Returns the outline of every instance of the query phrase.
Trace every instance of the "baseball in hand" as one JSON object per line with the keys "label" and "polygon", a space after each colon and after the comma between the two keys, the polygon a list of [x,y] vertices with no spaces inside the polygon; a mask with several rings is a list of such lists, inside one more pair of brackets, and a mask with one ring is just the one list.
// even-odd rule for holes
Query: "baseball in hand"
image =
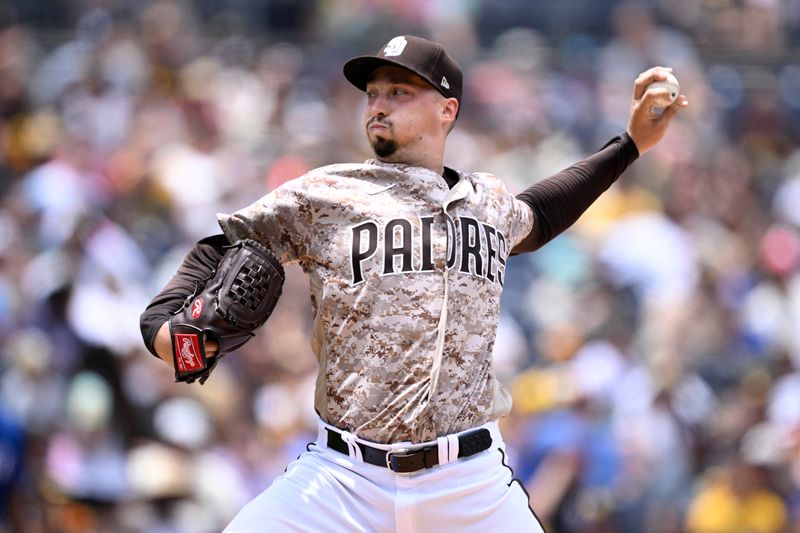
{"label": "baseball in hand", "polygon": [[655,105],[661,107],[667,107],[675,101],[680,93],[680,87],[677,79],[672,73],[666,73],[666,80],[656,81],[647,86],[646,90],[655,89],[665,89],[668,91],[668,95],[655,101]]}

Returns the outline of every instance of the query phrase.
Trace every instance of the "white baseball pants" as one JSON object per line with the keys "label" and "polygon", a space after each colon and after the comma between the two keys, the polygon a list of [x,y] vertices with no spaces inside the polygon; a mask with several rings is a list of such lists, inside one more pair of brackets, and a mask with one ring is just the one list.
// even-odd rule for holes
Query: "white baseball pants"
{"label": "white baseball pants", "polygon": [[[528,497],[519,481],[513,479],[511,470],[505,463],[504,445],[496,421],[485,425],[492,435],[492,444],[489,449],[467,458],[448,460],[448,438],[440,439],[439,465],[410,474],[393,473],[390,469],[363,463],[352,445],[350,456],[327,448],[327,425],[320,422],[318,439],[263,492],[244,507],[225,529],[223,533],[282,533],[286,532],[333,533],[367,532],[372,533],[480,533],[543,532],[543,528],[529,506]],[[401,445],[382,445],[361,441],[373,447],[389,450],[405,448]],[[449,438],[449,454],[454,456],[453,439]]]}

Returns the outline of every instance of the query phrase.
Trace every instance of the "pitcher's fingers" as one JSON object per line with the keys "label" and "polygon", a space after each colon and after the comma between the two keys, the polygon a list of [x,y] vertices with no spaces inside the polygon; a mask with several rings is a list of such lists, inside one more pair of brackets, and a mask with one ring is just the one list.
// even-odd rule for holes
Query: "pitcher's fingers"
{"label": "pitcher's fingers", "polygon": [[634,86],[633,99],[637,100],[641,99],[645,92],[648,85],[656,81],[662,81],[666,79],[666,74],[670,73],[674,70],[669,67],[656,66],[649,69],[638,76],[635,81]]}
{"label": "pitcher's fingers", "polygon": [[680,95],[671,105],[665,108],[658,120],[670,120],[679,113],[681,109],[688,107],[688,101],[684,95]]}
{"label": "pitcher's fingers", "polygon": [[219,352],[219,343],[211,339],[205,340],[205,348],[206,354],[210,356],[215,355]]}
{"label": "pitcher's fingers", "polygon": [[[668,102],[670,102],[670,91],[666,88],[651,88],[645,90],[642,96],[638,99],[640,104],[644,106],[661,106],[666,107]],[[677,97],[675,101],[668,104],[671,105],[678,101]]]}
{"label": "pitcher's fingers", "polygon": [[680,94],[672,104],[666,108],[668,110],[676,114],[682,109],[688,107],[689,103],[688,100],[684,94]]}

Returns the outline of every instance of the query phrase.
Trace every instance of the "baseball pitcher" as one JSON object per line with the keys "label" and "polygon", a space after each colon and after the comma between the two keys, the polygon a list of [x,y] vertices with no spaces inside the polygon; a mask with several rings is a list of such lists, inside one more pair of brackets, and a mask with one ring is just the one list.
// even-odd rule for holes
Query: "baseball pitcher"
{"label": "baseball pitcher", "polygon": [[282,264],[298,263],[309,276],[313,318],[313,350],[320,364],[314,403],[319,417],[318,439],[271,486],[244,507],[224,531],[229,532],[482,532],[543,531],[524,489],[507,464],[497,420],[510,411],[510,396],[495,378],[491,357],[498,320],[500,298],[510,255],[535,250],[570,226],[631,163],[660,140],[673,116],[688,103],[683,94],[660,115],[650,110],[666,89],[646,88],[653,82],[665,80],[670,69],[654,66],[634,82],[629,128],[592,156],[514,196],[497,176],[485,173],[467,173],[443,166],[444,143],[459,114],[462,97],[462,69],[439,44],[406,34],[392,39],[375,55],[357,57],[344,64],[344,77],[367,95],[362,124],[376,157],[361,164],[338,164],[316,169],[283,185],[238,212],[218,216],[223,233],[198,242],[177,273],[142,315],[142,333],[149,350],[174,366],[178,381],[206,380],[220,356],[241,346],[270,315],[283,281]]}

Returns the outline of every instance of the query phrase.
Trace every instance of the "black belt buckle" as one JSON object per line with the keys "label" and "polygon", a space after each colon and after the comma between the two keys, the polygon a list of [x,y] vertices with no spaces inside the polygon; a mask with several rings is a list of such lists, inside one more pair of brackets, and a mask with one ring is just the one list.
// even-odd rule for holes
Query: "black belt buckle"
{"label": "black belt buckle", "polygon": [[390,450],[386,452],[386,464],[387,468],[396,473],[409,473],[424,469],[432,468],[436,463],[428,460],[430,450],[436,449],[435,445],[411,451],[408,447],[395,450]]}
{"label": "black belt buckle", "polygon": [[398,472],[399,465],[398,458],[401,457],[408,457],[412,453],[409,449],[405,448],[394,450],[388,450],[386,453],[386,467],[394,472]]}

